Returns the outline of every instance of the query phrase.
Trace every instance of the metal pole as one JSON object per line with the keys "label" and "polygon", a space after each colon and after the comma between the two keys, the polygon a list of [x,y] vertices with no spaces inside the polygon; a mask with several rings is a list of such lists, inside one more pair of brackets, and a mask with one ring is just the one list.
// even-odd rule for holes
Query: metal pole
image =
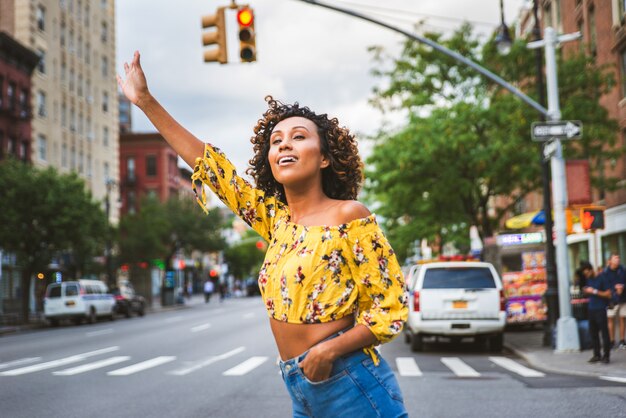
{"label": "metal pole", "polygon": [[[553,344],[553,332],[556,327],[559,307],[558,298],[558,288],[555,258],[555,249],[553,239],[553,224],[551,194],[550,183],[550,162],[545,159],[543,154],[543,150],[540,148],[540,157],[542,177],[543,207],[545,220],[544,225],[544,231],[546,239],[545,246],[546,273],[547,279],[547,289],[544,295],[547,308],[547,320],[544,328],[543,345],[550,348]],[[535,51],[536,77],[538,100],[543,107],[546,103],[544,87],[543,68],[543,62],[541,50],[537,48]],[[533,33],[533,37],[535,41],[541,40],[541,33],[540,24],[538,16],[538,0],[533,0],[533,7],[534,22]],[[546,121],[545,115],[539,113],[540,121]]]}
{"label": "metal pole", "polygon": [[[569,287],[570,283],[565,212],[567,201],[565,163],[563,158],[561,141],[556,138],[556,153],[551,157],[552,187],[554,203],[556,242],[557,270],[559,294],[559,312],[560,316],[557,322],[556,352],[578,351],[580,347],[576,320],[572,316]],[[546,62],[546,71],[548,110],[550,120],[559,121],[561,117],[558,93],[558,84],[556,64],[555,49],[559,41],[555,30],[548,26],[544,32],[544,46]]]}
{"label": "metal pole", "polygon": [[[106,266],[107,284],[111,290],[116,287],[116,283],[114,283],[114,277],[112,265],[112,244],[110,235],[110,231],[106,231],[105,254],[106,258],[105,260]],[[110,211],[110,194],[112,186],[112,180],[106,179],[106,190],[105,209],[107,224],[107,228],[109,227]]]}

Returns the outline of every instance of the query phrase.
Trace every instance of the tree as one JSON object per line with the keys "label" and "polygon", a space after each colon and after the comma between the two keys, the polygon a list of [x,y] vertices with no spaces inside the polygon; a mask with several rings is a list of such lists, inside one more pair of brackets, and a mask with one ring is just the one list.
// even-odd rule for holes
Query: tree
{"label": "tree", "polygon": [[[247,230],[241,240],[228,248],[224,252],[224,258],[229,268],[229,272],[235,277],[243,280],[249,276],[257,274],[264,259],[265,254],[263,238],[252,230]],[[263,243],[261,246],[259,243]]]}
{"label": "tree", "polygon": [[78,278],[89,264],[94,255],[102,253],[103,239],[107,226],[106,218],[98,202],[93,199],[82,180],[75,174],[60,174],[53,168],[39,170],[15,160],[7,160],[0,163],[0,188],[3,192],[3,197],[0,201],[0,246],[3,250],[16,255],[17,263],[21,269],[21,314],[23,322],[28,322],[28,314],[31,279],[36,272],[44,271],[54,257],[62,253],[72,254],[74,277]]}
{"label": "tree", "polygon": [[[479,76],[472,69],[417,42],[407,41],[399,59],[393,59],[390,70],[375,69],[374,73],[386,80],[385,87],[375,89],[373,103],[382,110],[403,110],[407,115],[405,125],[394,131],[382,130],[374,137],[375,146],[369,161],[367,191],[372,199],[382,203],[378,211],[386,220],[389,234],[400,257],[406,256],[417,238],[428,238],[442,243],[453,241],[466,247],[470,225],[476,225],[482,238],[492,236],[503,217],[529,192],[538,189],[541,183],[537,144],[529,140],[530,122],[538,117],[534,110],[495,84]],[[506,58],[496,54],[492,39],[483,46],[469,25],[464,25],[448,39],[437,33],[425,34],[431,39],[493,71],[534,95],[534,59],[523,41],[516,42]],[[613,125],[597,101],[589,100],[590,89],[599,98],[611,81],[606,69],[591,67],[588,60],[572,59],[558,67],[563,71],[575,73],[577,77],[562,75],[560,80],[574,85],[561,90],[564,116],[586,121],[588,115],[593,115],[595,129]],[[615,133],[604,129],[601,136],[593,136],[586,139],[596,145],[586,147],[600,153],[605,152],[606,136],[615,138]],[[389,59],[379,48],[374,56],[381,69]],[[509,197],[509,203],[493,209],[495,197]],[[575,109],[586,109],[585,114],[575,113]]]}

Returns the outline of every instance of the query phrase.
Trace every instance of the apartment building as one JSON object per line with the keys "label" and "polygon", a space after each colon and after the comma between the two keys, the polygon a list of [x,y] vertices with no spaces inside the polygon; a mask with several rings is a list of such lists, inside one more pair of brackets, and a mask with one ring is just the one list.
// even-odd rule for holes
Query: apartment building
{"label": "apartment building", "polygon": [[[108,183],[111,190],[111,201],[118,201],[119,187],[113,187],[118,184],[119,162],[117,87],[115,77],[115,0],[0,0],[0,30],[5,31],[39,55],[40,60],[32,78],[31,101],[33,110],[31,159],[34,165],[42,167],[53,166],[63,172],[75,172],[83,178],[96,199],[104,200]],[[117,222],[119,215],[118,205],[111,205],[110,222]]]}

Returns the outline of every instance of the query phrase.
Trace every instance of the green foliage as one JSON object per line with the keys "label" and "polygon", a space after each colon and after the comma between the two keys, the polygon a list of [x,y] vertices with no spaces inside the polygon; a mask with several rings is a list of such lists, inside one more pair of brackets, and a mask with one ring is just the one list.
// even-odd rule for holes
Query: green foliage
{"label": "green foliage", "polygon": [[245,279],[249,276],[257,276],[265,255],[265,250],[257,248],[257,242],[264,242],[262,237],[252,230],[247,230],[241,241],[231,246],[224,251],[224,258],[229,268],[229,272],[239,279]]}
{"label": "green foliage", "polygon": [[8,160],[0,163],[0,188],[3,192],[3,197],[0,201],[0,246],[3,250],[15,254],[19,265],[22,270],[22,312],[24,321],[27,321],[30,281],[33,273],[45,270],[53,257],[68,252],[72,254],[73,265],[69,266],[75,278],[89,270],[93,256],[102,254],[107,228],[106,218],[99,203],[93,200],[83,181],[75,174],[60,174],[53,168],[39,170],[15,160]]}
{"label": "green foliage", "polygon": [[[476,225],[482,237],[491,236],[506,214],[520,198],[541,186],[539,145],[530,141],[530,123],[538,118],[536,111],[508,92],[479,75],[472,69],[418,42],[406,41],[400,57],[389,62],[380,49],[374,51],[378,66],[373,72],[385,80],[384,87],[377,88],[372,102],[382,110],[401,110],[407,112],[407,121],[396,131],[382,130],[374,137],[375,147],[368,161],[369,170],[366,188],[370,199],[382,203],[377,212],[385,217],[390,237],[401,259],[409,254],[415,240],[423,238],[443,243],[453,242],[459,247],[467,247],[470,225]],[[568,154],[597,160],[599,155],[608,156],[606,146],[615,142],[615,126],[597,100],[611,85],[611,79],[605,69],[593,67],[592,62],[584,57],[573,57],[559,64],[560,76],[561,96],[563,118],[582,119],[585,125],[585,138],[580,147],[573,145]],[[512,84],[524,89],[530,97],[536,96],[534,52],[527,49],[524,41],[517,41],[507,57],[498,55],[493,40],[481,45],[470,25],[465,25],[445,40],[441,34],[430,33],[425,36],[491,70]],[[494,197],[505,196],[510,197],[510,204],[492,211]]]}

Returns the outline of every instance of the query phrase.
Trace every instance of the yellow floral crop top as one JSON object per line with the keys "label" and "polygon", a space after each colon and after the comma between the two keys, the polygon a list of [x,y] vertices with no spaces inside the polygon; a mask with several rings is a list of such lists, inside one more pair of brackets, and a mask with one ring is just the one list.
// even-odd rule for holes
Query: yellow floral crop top
{"label": "yellow floral crop top", "polygon": [[293,323],[315,323],[328,322],[356,313],[356,323],[366,325],[381,343],[387,342],[400,333],[408,312],[403,275],[392,249],[373,215],[336,226],[305,226],[290,222],[289,208],[274,196],[266,196],[263,191],[254,187],[237,174],[233,165],[218,148],[206,144],[203,158],[197,158],[192,179],[195,193],[202,208],[207,211],[204,183],[230,208],[269,243],[265,259],[259,274],[258,282],[269,316],[277,320]]}

